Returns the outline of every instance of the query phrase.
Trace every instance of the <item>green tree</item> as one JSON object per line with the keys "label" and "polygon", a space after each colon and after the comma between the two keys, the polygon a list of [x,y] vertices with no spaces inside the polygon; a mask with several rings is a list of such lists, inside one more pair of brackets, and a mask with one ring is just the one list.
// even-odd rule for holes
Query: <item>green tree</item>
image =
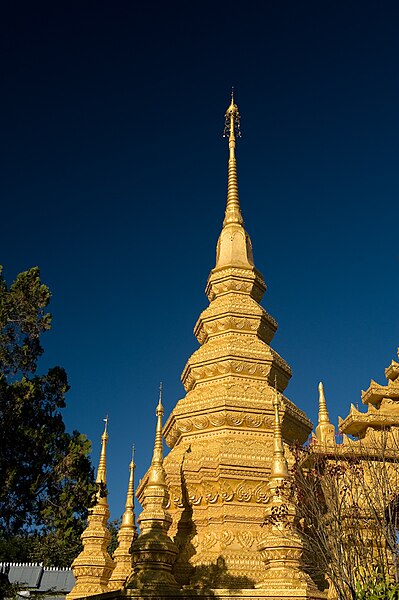
{"label": "green tree", "polygon": [[93,471],[89,458],[90,443],[85,436],[75,431],[71,434],[66,433],[61,411],[65,406],[65,395],[69,388],[65,370],[54,366],[46,374],[37,375],[37,363],[42,354],[41,335],[51,328],[51,316],[46,310],[51,297],[48,287],[41,282],[39,268],[33,268],[19,274],[9,288],[6,283],[0,266],[0,427],[2,438],[0,449],[0,560],[42,560],[46,563],[67,567],[80,550],[80,537],[87,515],[86,508],[95,489]]}

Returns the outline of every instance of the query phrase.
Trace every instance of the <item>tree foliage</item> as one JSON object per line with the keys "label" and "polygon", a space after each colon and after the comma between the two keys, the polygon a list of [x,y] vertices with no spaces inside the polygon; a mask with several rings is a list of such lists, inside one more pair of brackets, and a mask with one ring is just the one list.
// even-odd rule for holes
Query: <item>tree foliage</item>
{"label": "tree foliage", "polygon": [[65,395],[69,388],[66,372],[60,367],[52,367],[44,374],[37,374],[38,361],[42,354],[41,335],[51,328],[51,315],[46,311],[51,295],[48,287],[41,282],[39,268],[33,268],[20,274],[8,289],[0,267],[0,424],[2,439],[0,447],[0,560],[42,560],[47,564],[67,566],[79,551],[79,536],[83,528],[90,497],[94,490],[93,471],[89,459],[90,443],[85,436],[76,431],[71,434],[66,432],[61,411],[65,406]]}

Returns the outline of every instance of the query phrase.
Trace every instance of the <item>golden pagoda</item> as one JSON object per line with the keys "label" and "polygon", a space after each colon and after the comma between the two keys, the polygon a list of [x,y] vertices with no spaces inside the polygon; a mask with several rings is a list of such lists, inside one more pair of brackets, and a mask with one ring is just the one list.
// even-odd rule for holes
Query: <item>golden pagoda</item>
{"label": "golden pagoda", "polygon": [[106,479],[106,447],[108,440],[107,426],[109,421],[106,416],[104,430],[101,440],[101,451],[96,480],[97,490],[93,507],[89,509],[88,524],[81,537],[83,545],[82,551],[72,564],[72,570],[76,579],[76,584],[67,596],[68,600],[99,594],[107,590],[110,577],[114,568],[114,564],[107,550],[111,537],[107,527],[107,522],[110,514],[107,500]]}
{"label": "golden pagoda", "polygon": [[162,404],[162,387],[161,385],[159,401],[156,411],[157,420],[154,450],[151,465],[144,482],[141,502],[143,506],[143,510],[138,519],[141,533],[131,546],[132,568],[131,573],[127,581],[127,588],[134,590],[144,590],[159,593],[178,590],[178,585],[172,572],[177,553],[176,545],[168,535],[168,530],[172,520],[166,508],[169,500],[169,495],[165,471],[163,465],[163,453],[162,418],[164,411]]}
{"label": "golden pagoda", "polygon": [[137,537],[137,529],[135,521],[134,506],[134,473],[135,469],[134,456],[134,446],[132,452],[132,459],[129,466],[130,473],[128,487],[125,509],[122,519],[121,525],[118,534],[118,546],[113,555],[115,566],[108,584],[108,590],[117,589],[121,588],[127,579],[131,572],[132,567],[131,546],[134,541]]}
{"label": "golden pagoda", "polygon": [[335,428],[333,424],[331,424],[329,417],[324,390],[324,386],[322,382],[320,382],[318,387],[319,393],[319,403],[318,424],[316,428],[316,438],[318,442],[322,444],[333,445],[335,444]]}
{"label": "golden pagoda", "polygon": [[[268,493],[268,480],[272,458],[275,381],[279,393],[283,393],[291,376],[291,368],[270,345],[278,324],[259,303],[266,288],[262,276],[254,264],[251,241],[244,227],[239,200],[236,158],[236,140],[240,133],[240,116],[233,95],[226,114],[225,135],[229,141],[227,201],[222,230],[217,243],[215,267],[210,274],[206,288],[209,305],[200,316],[194,330],[200,346],[188,360],[182,375],[186,396],[177,403],[164,428],[165,439],[171,449],[164,462],[170,494],[170,513],[173,520],[169,535],[177,537],[179,551],[175,571],[179,583],[199,586],[211,584],[217,587],[251,587],[263,580],[264,566],[257,549]],[[282,414],[282,436],[286,445],[296,440],[301,444],[307,439],[312,427],[307,416],[285,396]],[[139,487],[137,495],[140,501],[143,487]],[[185,536],[179,535],[183,523]]]}
{"label": "golden pagoda", "polygon": [[[240,115],[232,93],[231,102],[225,114],[225,134],[229,144],[227,200],[223,224],[216,248],[216,263],[209,276],[206,289],[209,304],[197,321],[194,331],[200,346],[189,358],[181,376],[186,394],[176,405],[163,428],[162,388],[156,412],[157,422],[152,462],[135,493],[143,508],[138,520],[141,534],[136,538],[133,508],[134,464],[132,460],[125,513],[118,536],[119,545],[114,555],[116,567],[106,552],[108,508],[105,497],[99,497],[90,515],[87,529],[82,536],[84,549],[72,566],[78,581],[69,598],[93,596],[106,600],[119,598],[196,599],[220,598],[284,600],[327,598],[327,591],[320,591],[302,565],[304,551],[313,552],[299,528],[299,503],[295,504],[294,481],[289,467],[295,461],[289,447],[296,442],[301,446],[308,438],[313,426],[305,414],[283,394],[291,376],[291,368],[271,346],[278,323],[259,305],[267,286],[254,263],[251,241],[245,229],[239,201],[236,154],[236,142],[240,134]],[[396,440],[397,448],[392,457],[399,460],[399,363],[393,361],[386,371],[388,386],[380,386],[373,381],[362,397],[369,410],[365,415],[352,406],[350,415],[338,426],[345,439],[341,445],[337,443],[334,425],[330,422],[323,384],[319,383],[319,419],[310,447],[314,449],[313,459],[321,458],[326,466],[344,460],[353,465],[353,448],[357,448],[367,487],[373,488],[375,473],[370,468],[379,462],[372,444],[377,433],[382,439]],[[358,539],[369,541],[373,558],[373,531],[367,529],[368,508],[354,489],[353,496],[365,525],[365,536]],[[345,513],[342,520],[344,538],[359,523]],[[102,451],[104,467],[96,479],[105,484],[105,430]],[[320,587],[326,589],[328,574],[324,568],[318,574]],[[336,597],[336,587],[330,580],[329,598]],[[163,436],[171,451],[163,457]],[[393,461],[386,472],[393,482]],[[327,523],[331,515],[323,513],[321,522]],[[361,454],[364,441],[368,444],[366,454]],[[354,508],[351,498],[346,506]]]}
{"label": "golden pagoda", "polygon": [[280,400],[277,391],[273,403],[275,412],[273,444],[273,454],[268,487],[269,491],[264,528],[258,547],[265,565],[265,571],[263,581],[255,587],[264,591],[264,598],[291,598],[314,599],[325,598],[325,594],[319,590],[309,575],[305,572],[302,564],[303,542],[297,530],[297,511],[291,495],[291,482],[281,434],[280,411]]}

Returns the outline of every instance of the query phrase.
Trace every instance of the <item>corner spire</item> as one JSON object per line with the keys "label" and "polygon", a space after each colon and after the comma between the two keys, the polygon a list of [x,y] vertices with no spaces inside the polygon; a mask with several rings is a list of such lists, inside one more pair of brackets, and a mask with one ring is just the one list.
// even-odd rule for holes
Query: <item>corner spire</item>
{"label": "corner spire", "polygon": [[134,456],[134,445],[132,451],[132,459],[129,466],[130,473],[126,500],[125,511],[122,518],[122,522],[118,534],[118,546],[114,553],[113,557],[115,562],[115,568],[109,581],[108,590],[112,590],[121,588],[131,573],[132,567],[132,561],[130,551],[131,545],[137,537],[137,531],[134,512],[134,473],[135,469]]}
{"label": "corner spire", "polygon": [[302,564],[303,544],[296,527],[297,515],[296,508],[292,496],[292,482],[288,472],[288,467],[284,451],[279,410],[280,406],[280,400],[277,390],[277,382],[275,382],[275,394],[273,399],[274,415],[273,440],[273,455],[269,483],[269,497],[267,502],[263,533],[258,544],[258,549],[265,564],[264,578],[262,582],[255,585],[255,588],[266,589],[266,596],[276,598],[296,598],[306,600],[318,598],[319,594],[315,595],[316,587],[309,575],[304,572]]}
{"label": "corner spire", "polygon": [[276,387],[273,402],[274,414],[273,437],[273,454],[270,475],[270,479],[288,479],[288,467],[284,451],[280,418],[280,400],[277,389]]}
{"label": "corner spire", "polygon": [[318,386],[319,396],[319,405],[318,420],[318,424],[316,428],[316,437],[319,442],[326,443],[335,443],[335,429],[334,425],[330,421],[324,391],[324,387],[321,381]]}
{"label": "corner spire", "polygon": [[138,519],[141,532],[139,536],[133,543],[131,547],[132,571],[127,583],[128,589],[140,589],[144,587],[157,591],[171,589],[175,590],[179,587],[173,575],[172,570],[178,551],[176,546],[167,533],[172,521],[170,514],[166,509],[169,501],[169,494],[163,462],[163,450],[162,417],[164,412],[162,404],[162,383],[160,389],[159,401],[156,410],[157,420],[153,458],[140,500],[143,506],[143,510]]}
{"label": "corner spire", "polygon": [[240,124],[240,116],[238,108],[234,100],[234,88],[232,88],[231,97],[231,102],[225,114],[225,120],[224,137],[229,137],[228,181],[227,202],[224,222],[224,226],[230,223],[234,223],[243,224],[243,219],[241,213],[239,199],[238,186],[237,169],[235,153],[236,142],[236,138],[241,137]]}

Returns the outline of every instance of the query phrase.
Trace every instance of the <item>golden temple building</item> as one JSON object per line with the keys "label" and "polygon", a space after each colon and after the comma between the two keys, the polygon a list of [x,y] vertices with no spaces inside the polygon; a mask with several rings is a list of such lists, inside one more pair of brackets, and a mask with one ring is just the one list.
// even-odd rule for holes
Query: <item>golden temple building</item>
{"label": "golden temple building", "polygon": [[[278,325],[260,304],[266,288],[263,278],[254,263],[251,240],[245,229],[239,200],[235,143],[240,134],[240,116],[233,95],[226,113],[225,135],[229,145],[227,197],[223,226],[217,244],[215,266],[210,273],[206,287],[209,304],[199,317],[194,330],[200,346],[189,358],[181,376],[185,393],[163,425],[162,393],[156,411],[156,430],[152,463],[135,493],[143,509],[138,518],[141,533],[137,536],[133,504],[134,462],[131,463],[126,508],[118,537],[119,545],[112,560],[107,552],[108,536],[105,526],[109,513],[105,495],[99,493],[82,537],[84,548],[72,565],[77,582],[68,598],[175,598],[208,597],[312,599],[334,597],[332,589],[328,592],[328,581],[318,587],[303,567],[303,543],[297,529],[297,508],[292,497],[284,492],[291,478],[292,444],[305,444],[312,430],[312,425],[305,413],[284,394],[291,376],[291,368],[271,346]],[[387,370],[388,386],[373,383],[362,398],[369,408],[366,415],[352,408],[348,417],[340,423],[344,449],[354,444],[348,435],[362,438],[363,446],[372,435],[386,425],[399,427],[399,363],[393,361]],[[330,423],[323,387],[319,385],[319,422],[312,442],[333,461],[331,448],[338,448],[334,426]],[[97,481],[105,485],[105,436]],[[163,457],[163,437],[171,450]],[[283,511],[284,519],[276,518]]]}

